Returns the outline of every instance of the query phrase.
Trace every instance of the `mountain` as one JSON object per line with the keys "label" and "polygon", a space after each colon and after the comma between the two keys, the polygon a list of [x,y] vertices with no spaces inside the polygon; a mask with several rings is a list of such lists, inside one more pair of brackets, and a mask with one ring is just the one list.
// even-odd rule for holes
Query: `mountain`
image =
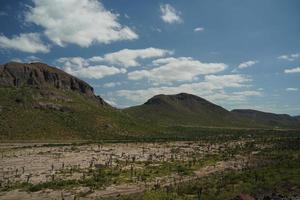
{"label": "mountain", "polygon": [[253,110],[237,110],[229,111],[200,97],[194,95],[183,93],[173,95],[158,95],[151,98],[145,104],[125,109],[125,111],[137,119],[145,121],[149,123],[164,126],[191,126],[214,127],[248,128],[300,128],[300,123],[299,118],[288,116],[290,115],[269,113]]}
{"label": "mountain", "polygon": [[59,68],[52,67],[42,63],[38,63],[24,64],[15,62],[11,62],[4,65],[0,65],[0,86],[3,86],[20,88],[24,86],[31,86],[29,87],[45,90],[52,88],[54,88],[62,90],[75,91],[89,97],[97,98],[101,104],[109,105],[98,96],[95,96],[94,93],[93,88],[85,82],[64,72],[64,71],[57,69]]}
{"label": "mountain", "polygon": [[249,120],[249,122],[252,122],[258,124],[263,124],[272,127],[300,127],[300,123],[299,118],[290,116],[291,115],[283,114],[277,114],[264,112],[255,110],[247,109],[237,109],[230,111],[234,114],[239,117],[245,118]]}
{"label": "mountain", "polygon": [[99,96],[95,95],[92,87],[85,82],[57,68],[41,63],[33,63],[27,64],[12,62],[0,66],[0,141],[11,140],[50,140],[85,139],[89,140],[106,139],[125,139],[158,137],[162,138],[177,137],[188,137],[184,133],[189,130],[192,134],[202,132],[212,131],[212,127],[221,132],[239,128],[238,132],[242,128],[300,128],[300,118],[287,115],[281,115],[251,110],[237,110],[229,111],[200,97],[184,93],[173,95],[156,95],[142,105],[120,110],[109,105]]}
{"label": "mountain", "polygon": [[135,127],[136,123],[127,115],[109,105],[100,97],[95,95],[92,87],[85,82],[58,69],[42,63],[35,63],[27,64],[12,62],[0,66],[0,140],[19,139],[79,139],[112,138],[124,135],[129,127]]}
{"label": "mountain", "polygon": [[173,95],[158,95],[153,97],[146,102],[142,105],[129,108],[125,110],[128,113],[134,117],[152,123],[167,126],[171,125],[204,126],[232,126],[245,125],[246,122],[240,120],[227,110],[204,99],[200,97],[194,95],[183,93]]}

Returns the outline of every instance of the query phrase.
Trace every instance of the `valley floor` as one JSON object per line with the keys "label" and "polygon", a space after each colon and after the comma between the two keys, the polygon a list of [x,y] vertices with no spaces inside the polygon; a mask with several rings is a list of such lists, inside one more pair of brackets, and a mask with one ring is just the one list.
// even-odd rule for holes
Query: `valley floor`
{"label": "valley floor", "polygon": [[191,141],[150,142],[146,143],[135,142],[127,143],[105,143],[101,142],[88,144],[80,143],[61,144],[55,143],[0,143],[0,199],[123,199],[222,199],[300,199],[300,135],[288,134],[269,137],[254,135],[243,135],[233,138],[222,135],[217,137]]}

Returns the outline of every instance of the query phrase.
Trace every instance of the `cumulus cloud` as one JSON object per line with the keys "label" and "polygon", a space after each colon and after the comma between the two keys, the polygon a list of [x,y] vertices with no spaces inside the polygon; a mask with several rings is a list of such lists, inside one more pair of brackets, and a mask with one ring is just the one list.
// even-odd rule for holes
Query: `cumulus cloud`
{"label": "cumulus cloud", "polygon": [[194,29],[194,32],[203,32],[205,29],[202,27],[198,27]]}
{"label": "cumulus cloud", "polygon": [[244,62],[243,62],[238,65],[239,70],[240,69],[247,68],[258,63],[258,61],[252,60]]}
{"label": "cumulus cloud", "polygon": [[296,67],[296,68],[285,69],[284,72],[285,73],[289,74],[292,73],[300,73],[300,67]]}
{"label": "cumulus cloud", "polygon": [[[101,78],[108,75],[112,75],[120,73],[124,73],[128,70],[125,69],[129,67],[139,66],[140,64],[138,61],[141,59],[153,58],[162,57],[166,55],[172,54],[172,51],[149,47],[151,48],[139,49],[125,49],[115,52],[106,54],[102,56],[95,56],[90,58],[74,57],[70,57],[57,59],[57,62],[63,66],[62,68],[67,72],[79,77],[88,78]],[[107,66],[112,65],[114,66]]]}
{"label": "cumulus cloud", "polygon": [[170,57],[168,58],[163,58],[155,60],[152,62],[154,66],[158,67],[148,70],[139,70],[128,73],[128,79],[133,80],[139,80],[144,78],[156,84],[163,83],[168,83],[178,81],[191,81],[195,79],[199,75],[211,74],[222,71],[228,66],[223,63],[204,63],[198,60],[194,60],[193,58],[187,57],[180,57],[178,58]]}
{"label": "cumulus cloud", "polygon": [[242,75],[236,74],[234,75],[221,75],[223,76],[207,75],[205,76],[204,81],[195,83],[187,83],[176,86],[172,86],[152,87],[146,89],[132,90],[120,90],[116,92],[116,96],[124,98],[138,104],[142,103],[153,96],[159,94],[175,94],[183,92],[194,94],[208,99],[212,101],[226,101],[230,100],[239,101],[243,101],[247,99],[247,97],[254,96],[260,96],[262,93],[259,91],[253,91],[249,90],[237,92],[227,93],[224,90],[227,88],[237,88],[248,87],[248,82],[253,81],[248,77]]}
{"label": "cumulus cloud", "polygon": [[176,23],[182,23],[183,21],[180,16],[180,13],[173,7],[169,4],[165,4],[160,6],[161,16],[162,20],[167,23],[171,24]]}
{"label": "cumulus cloud", "polygon": [[294,54],[287,54],[281,55],[278,57],[277,58],[282,60],[293,61],[298,58],[300,57],[300,54],[298,53]]}
{"label": "cumulus cloud", "polygon": [[122,73],[124,73],[127,71],[124,69],[120,69],[112,66],[100,65],[90,65],[88,61],[86,59],[79,57],[74,57],[68,58],[64,57],[57,60],[57,61],[61,66],[62,64],[62,69],[68,73],[73,75],[77,77],[92,79],[100,79],[106,76],[109,76]]}
{"label": "cumulus cloud", "polygon": [[[137,59],[145,59],[149,58],[162,57],[167,55],[172,54],[172,51],[149,47],[151,48],[139,49],[124,49],[116,52],[105,54],[103,58],[102,59],[102,61],[108,62],[112,64],[115,64],[120,65],[127,68],[128,67],[132,67],[139,66],[140,64]],[[101,59],[99,58],[98,58],[99,62]]]}
{"label": "cumulus cloud", "polygon": [[42,53],[46,53],[50,51],[50,47],[42,42],[42,41],[39,34],[37,33],[23,33],[17,36],[13,36],[12,38],[8,38],[5,36],[4,35],[0,35],[0,47],[4,49],[12,49],[29,53],[37,53],[41,52]]}
{"label": "cumulus cloud", "polygon": [[76,44],[82,47],[88,47],[94,43],[102,43],[107,44],[116,41],[137,39],[138,35],[133,30],[126,26],[121,25],[118,21],[118,15],[111,12],[105,9],[102,3],[97,0],[32,0],[34,5],[29,10],[26,14],[26,21],[41,26],[45,29],[44,32],[47,37],[56,44],[60,46],[64,46],[68,43]]}
{"label": "cumulus cloud", "polygon": [[298,91],[298,88],[286,88],[286,91]]}
{"label": "cumulus cloud", "polygon": [[122,70],[117,68],[103,65],[97,65],[95,66],[89,66],[87,67],[74,70],[73,68],[69,67],[65,68],[65,70],[66,72],[78,77],[93,79],[100,79],[104,77],[121,73],[125,73],[126,72]]}

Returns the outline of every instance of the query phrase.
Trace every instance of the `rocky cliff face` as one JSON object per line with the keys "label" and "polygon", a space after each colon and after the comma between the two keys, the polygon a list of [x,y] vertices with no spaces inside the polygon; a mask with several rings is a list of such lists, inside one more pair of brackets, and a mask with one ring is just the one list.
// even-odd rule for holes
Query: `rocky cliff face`
{"label": "rocky cliff face", "polygon": [[77,91],[87,96],[91,97],[95,96],[92,87],[83,81],[64,72],[58,69],[47,65],[42,63],[35,63],[27,64],[12,62],[5,64],[0,66],[0,86],[9,86],[20,87],[25,85],[36,88],[45,89],[49,87],[54,87],[58,89],[67,90]]}

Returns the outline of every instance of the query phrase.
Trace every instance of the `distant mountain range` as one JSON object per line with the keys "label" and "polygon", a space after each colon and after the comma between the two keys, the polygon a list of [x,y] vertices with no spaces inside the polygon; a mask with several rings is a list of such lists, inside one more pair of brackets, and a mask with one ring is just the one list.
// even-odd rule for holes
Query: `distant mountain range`
{"label": "distant mountain range", "polygon": [[161,131],[163,127],[174,126],[224,127],[239,128],[300,128],[300,116],[294,117],[284,114],[277,114],[269,113],[253,110],[237,110],[229,111],[202,98],[194,95],[183,93],[172,95],[158,95],[153,97],[142,105],[136,106],[122,110],[114,108],[107,103],[99,96],[95,95],[93,89],[89,84],[54,67],[41,63],[35,63],[27,64],[12,62],[0,66],[0,140],[21,139],[96,139],[123,138],[129,136],[136,136]]}

